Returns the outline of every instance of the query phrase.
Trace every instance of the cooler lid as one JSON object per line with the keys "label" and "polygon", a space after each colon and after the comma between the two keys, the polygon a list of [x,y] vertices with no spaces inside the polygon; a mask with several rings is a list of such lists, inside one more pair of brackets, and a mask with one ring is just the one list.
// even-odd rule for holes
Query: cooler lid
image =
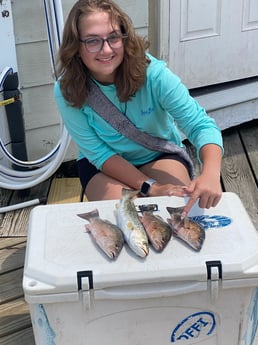
{"label": "cooler lid", "polygon": [[[92,280],[90,284],[94,290],[109,287],[130,285],[134,284],[175,281],[207,281],[206,261],[220,261],[222,265],[222,274],[223,280],[252,278],[258,275],[258,235],[245,210],[240,200],[235,193],[224,193],[218,207],[207,210],[200,209],[197,204],[192,209],[189,216],[205,216],[210,222],[210,226],[206,231],[206,238],[200,252],[195,252],[173,236],[163,252],[157,253],[150,247],[149,255],[144,259],[137,257],[125,244],[118,258],[114,261],[109,260],[106,255],[101,252],[93,242],[90,234],[85,231],[86,221],[76,215],[98,208],[101,217],[115,223],[115,208],[118,200],[93,202],[39,206],[33,209],[31,213],[24,271],[24,278],[26,282],[24,287],[26,294],[47,294],[73,292],[78,291],[78,273],[83,272],[90,272]],[[170,217],[165,207],[170,206],[175,207],[185,205],[186,199],[175,197],[136,198],[135,204],[156,203],[160,209],[159,213],[165,220]]]}

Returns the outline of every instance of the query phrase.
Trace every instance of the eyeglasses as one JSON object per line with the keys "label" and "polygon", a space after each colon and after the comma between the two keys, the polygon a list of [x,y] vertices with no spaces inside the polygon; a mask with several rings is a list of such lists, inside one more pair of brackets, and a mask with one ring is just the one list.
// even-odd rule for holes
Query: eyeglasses
{"label": "eyeglasses", "polygon": [[88,52],[93,53],[94,53],[98,52],[102,50],[105,42],[107,42],[111,49],[117,49],[122,47],[124,43],[124,39],[128,36],[124,35],[120,35],[114,34],[105,39],[101,37],[97,36],[88,38],[84,40],[80,39],[80,42],[84,43],[86,48]]}

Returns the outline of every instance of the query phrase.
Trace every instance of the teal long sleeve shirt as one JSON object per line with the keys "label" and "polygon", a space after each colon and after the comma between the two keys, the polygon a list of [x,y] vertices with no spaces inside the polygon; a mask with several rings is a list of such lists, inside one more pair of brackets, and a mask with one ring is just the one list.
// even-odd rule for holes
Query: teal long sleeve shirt
{"label": "teal long sleeve shirt", "polygon": [[[145,84],[139,89],[131,100],[125,103],[119,102],[114,85],[99,85],[102,91],[136,126],[140,130],[168,140],[182,147],[181,131],[197,149],[198,157],[201,148],[207,144],[215,144],[223,148],[221,132],[212,118],[208,116],[204,109],[190,96],[188,91],[177,76],[168,69],[165,62],[148,55],[151,61],[147,69]],[[132,141],[118,132],[104,120],[86,104],[80,108],[73,107],[68,104],[61,93],[59,82],[57,80],[54,90],[54,94],[61,117],[68,132],[78,147],[78,159],[85,157],[100,170],[105,161],[111,157],[118,154],[135,166],[144,164],[158,157],[160,153],[148,149]]]}

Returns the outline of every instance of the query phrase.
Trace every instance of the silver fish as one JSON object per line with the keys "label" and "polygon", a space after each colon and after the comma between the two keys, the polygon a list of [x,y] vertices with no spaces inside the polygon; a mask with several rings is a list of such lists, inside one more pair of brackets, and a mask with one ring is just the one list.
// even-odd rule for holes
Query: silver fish
{"label": "silver fish", "polygon": [[85,225],[86,231],[90,233],[97,244],[102,250],[110,259],[114,259],[118,256],[122,249],[124,242],[123,234],[121,230],[114,224],[107,220],[104,220],[99,217],[99,211],[96,209],[88,213],[78,214],[78,216],[90,222]]}
{"label": "silver fish", "polygon": [[153,204],[147,205],[138,205],[139,209],[142,213],[142,216],[139,217],[145,229],[150,242],[156,251],[161,252],[165,248],[171,237],[172,233],[171,227],[163,219],[163,218],[158,215],[154,215],[153,211],[157,210],[157,205]]}
{"label": "silver fish", "polygon": [[187,217],[183,219],[181,217],[184,207],[179,207],[175,208],[171,207],[167,207],[167,211],[168,211],[171,217],[170,219],[166,219],[172,228],[172,234],[186,243],[192,248],[196,251],[200,251],[202,247],[203,243],[205,239],[205,231],[203,227],[198,223]]}
{"label": "silver fish", "polygon": [[123,232],[125,240],[130,248],[139,256],[144,258],[148,255],[149,251],[148,239],[146,233],[142,224],[139,219],[137,211],[135,206],[133,200],[139,192],[133,190],[122,188],[122,197],[117,205],[117,215],[118,225]]}

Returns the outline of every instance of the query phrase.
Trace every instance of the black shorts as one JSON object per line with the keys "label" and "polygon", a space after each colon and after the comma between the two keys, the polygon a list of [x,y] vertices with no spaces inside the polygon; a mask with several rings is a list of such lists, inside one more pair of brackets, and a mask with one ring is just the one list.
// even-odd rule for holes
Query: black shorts
{"label": "black shorts", "polygon": [[[100,170],[99,170],[85,158],[78,160],[77,165],[78,163],[78,170],[79,176],[83,191],[84,192],[88,183],[93,176],[100,172]],[[190,173],[189,168],[187,164],[184,159],[180,157],[176,154],[170,153],[172,154],[165,153],[163,154],[153,160],[142,165],[137,166],[135,167],[139,168],[144,165],[160,159],[170,159],[178,161],[183,164],[186,168],[190,177]]]}

